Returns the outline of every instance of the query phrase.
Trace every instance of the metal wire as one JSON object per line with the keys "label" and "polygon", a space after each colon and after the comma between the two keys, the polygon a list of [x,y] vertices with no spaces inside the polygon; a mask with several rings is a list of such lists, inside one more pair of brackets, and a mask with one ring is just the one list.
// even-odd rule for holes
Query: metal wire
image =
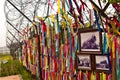
{"label": "metal wire", "polygon": [[[35,19],[35,16],[44,17],[48,16],[49,15],[56,14],[57,10],[57,0],[9,0],[10,2],[14,4],[14,6],[15,6],[25,15],[32,21],[36,20]],[[27,25],[31,26],[31,23],[18,11],[8,2],[8,0],[7,0],[5,1],[4,10],[6,18],[6,20],[7,20],[17,28],[15,29],[18,29],[21,33],[23,29],[26,28]],[[7,28],[7,30],[10,30],[14,35],[18,36],[16,38],[21,40],[23,38],[19,35],[16,35],[17,34],[19,33],[16,31],[9,25]],[[84,21],[86,21],[86,23],[89,18],[89,11],[88,11],[89,9],[88,8],[87,10],[83,11],[83,14],[81,14],[86,16],[82,18],[84,18]],[[92,5],[91,4],[89,0],[81,0],[84,2],[88,5]],[[114,13],[111,11],[114,11],[112,6],[111,10],[106,11],[105,13]],[[81,4],[80,0],[76,0],[78,4],[79,8]],[[9,36],[11,35],[8,34],[7,35],[12,41],[13,39],[14,38]],[[107,3],[108,2],[104,3],[103,2],[102,6],[105,6]],[[95,1],[96,5],[98,3],[97,0]],[[74,6],[73,4],[74,8],[76,8],[75,3]],[[77,10],[75,10],[77,14],[78,14]],[[66,10],[68,10],[67,7],[66,8],[65,6]],[[51,3],[52,5],[52,6],[50,5]],[[88,15],[85,15],[86,13]],[[75,20],[73,19],[72,19],[73,21]],[[9,41],[8,38],[7,40]],[[11,30],[12,29],[14,30]]]}

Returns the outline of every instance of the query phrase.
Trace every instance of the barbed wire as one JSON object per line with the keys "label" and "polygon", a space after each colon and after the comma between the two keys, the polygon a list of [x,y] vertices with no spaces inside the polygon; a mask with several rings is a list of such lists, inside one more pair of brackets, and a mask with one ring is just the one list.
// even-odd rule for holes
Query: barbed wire
{"label": "barbed wire", "polygon": [[[56,14],[57,10],[57,0],[9,0],[10,2],[20,10],[25,15],[32,21],[36,20],[35,19],[35,16],[44,17],[49,15]],[[8,2],[8,0],[7,0],[5,1],[4,10],[6,18],[6,20],[10,22],[10,23],[14,25],[15,28],[22,32],[23,29],[26,28],[27,25],[31,25],[31,23],[16,9]],[[21,40],[22,37],[18,35],[15,34],[19,34],[19,33],[12,28],[9,28],[10,26],[7,27],[15,36],[16,35],[18,40]],[[83,12],[84,16],[84,20],[87,21],[89,16],[88,13],[89,15],[89,11],[84,10],[86,11]],[[83,0],[87,5],[91,5],[90,4],[89,0]],[[78,4],[79,2],[78,6],[82,5],[81,4],[79,0],[75,0],[77,1]],[[103,6],[108,3],[106,2],[107,3],[103,3],[102,6]],[[113,8],[112,6],[111,10],[108,11],[112,11],[113,10],[114,12]],[[10,37],[11,41],[12,39],[13,38],[15,37]],[[74,8],[76,8],[75,4],[74,6],[73,4]],[[11,35],[7,35],[8,37]],[[11,30],[9,29],[13,29],[14,30]],[[62,0],[61,0],[61,4],[62,2]],[[66,10],[68,10],[67,8]],[[107,11],[106,13],[108,13]]]}

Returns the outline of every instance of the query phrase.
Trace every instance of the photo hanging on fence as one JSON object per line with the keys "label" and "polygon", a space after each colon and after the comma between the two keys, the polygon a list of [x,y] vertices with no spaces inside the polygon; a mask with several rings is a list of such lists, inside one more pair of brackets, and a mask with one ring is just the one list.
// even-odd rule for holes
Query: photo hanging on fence
{"label": "photo hanging on fence", "polygon": [[78,31],[81,33],[79,33],[79,37],[80,41],[79,39],[80,43],[80,53],[84,53],[95,54],[101,54],[102,50],[102,33],[97,30],[99,29],[86,29]]}
{"label": "photo hanging on fence", "polygon": [[90,55],[83,55],[79,54],[78,56],[77,54],[77,66],[79,70],[91,70],[91,59]]}
{"label": "photo hanging on fence", "polygon": [[100,70],[107,71],[109,70],[109,63],[107,55],[96,55],[95,58],[96,63],[95,64],[96,70]]}

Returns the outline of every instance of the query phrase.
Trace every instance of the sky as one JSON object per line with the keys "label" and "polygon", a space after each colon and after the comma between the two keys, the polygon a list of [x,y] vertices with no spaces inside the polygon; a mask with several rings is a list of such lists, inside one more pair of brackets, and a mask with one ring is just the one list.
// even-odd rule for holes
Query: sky
{"label": "sky", "polygon": [[6,29],[5,22],[6,18],[5,20],[4,9],[4,4],[5,0],[0,0],[0,47],[6,46]]}

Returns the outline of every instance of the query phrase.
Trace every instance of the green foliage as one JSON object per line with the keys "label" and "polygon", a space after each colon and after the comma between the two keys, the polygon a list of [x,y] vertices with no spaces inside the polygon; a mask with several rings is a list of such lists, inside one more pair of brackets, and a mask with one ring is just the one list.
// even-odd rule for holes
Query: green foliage
{"label": "green foliage", "polygon": [[7,60],[12,60],[13,59],[11,55],[9,54],[1,54],[0,52],[0,61]]}
{"label": "green foliage", "polygon": [[[30,72],[25,69],[27,68],[23,67],[23,66],[18,60],[14,60],[10,59],[9,61],[8,59],[8,62],[4,64],[5,63],[1,63],[1,66],[0,77],[14,75],[21,75],[23,80],[34,80]],[[4,56],[3,55],[3,57],[4,57]]]}

